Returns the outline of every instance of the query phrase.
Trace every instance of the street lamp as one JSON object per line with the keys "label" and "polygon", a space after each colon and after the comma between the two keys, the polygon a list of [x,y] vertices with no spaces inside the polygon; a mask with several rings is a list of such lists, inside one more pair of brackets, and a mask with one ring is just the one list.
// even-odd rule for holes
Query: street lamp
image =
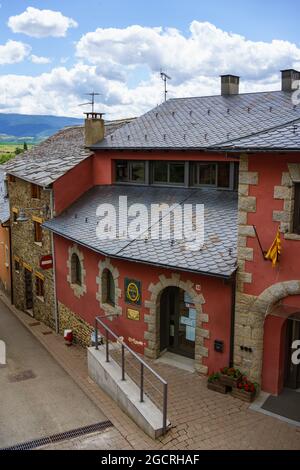
{"label": "street lamp", "polygon": [[[23,208],[21,208],[19,212],[19,214],[16,220],[19,223],[24,223],[28,222],[29,218],[26,216],[25,209]],[[47,217],[49,210],[49,206],[47,205],[44,206],[39,208],[26,208],[26,211],[35,211],[39,210],[44,212],[45,217]]]}

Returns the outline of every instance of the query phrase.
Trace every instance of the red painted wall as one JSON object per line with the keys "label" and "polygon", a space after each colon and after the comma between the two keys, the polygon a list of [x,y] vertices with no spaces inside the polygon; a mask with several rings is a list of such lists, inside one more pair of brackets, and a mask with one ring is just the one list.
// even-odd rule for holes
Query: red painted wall
{"label": "red painted wall", "polygon": [[[142,353],[147,344],[144,340],[144,332],[148,330],[144,320],[144,315],[150,313],[144,306],[146,300],[150,300],[148,289],[150,283],[159,283],[159,277],[162,273],[167,277],[171,277],[171,272],[167,270],[132,262],[111,259],[111,263],[118,268],[120,273],[119,286],[122,291],[122,297],[119,302],[124,314],[112,323],[113,330],[128,342],[128,337],[144,342],[144,347],[135,347],[136,351]],[[225,284],[222,280],[188,273],[180,273],[183,282],[188,280],[201,285],[203,295],[206,301],[203,311],[209,315],[209,324],[203,324],[203,328],[210,330],[210,339],[205,340],[205,345],[209,350],[209,357],[202,362],[209,367],[209,372],[217,371],[222,367],[227,366],[229,362],[230,350],[231,299],[231,284]],[[76,298],[67,280],[67,265],[69,242],[61,237],[55,235],[55,244],[57,269],[56,273],[57,281],[57,290],[58,300],[90,324],[94,325],[95,316],[104,314],[96,298],[98,287],[96,283],[99,261],[104,260],[101,256],[87,249],[80,247],[84,255],[84,265],[87,273],[86,277],[87,293],[80,299]],[[126,305],[124,301],[124,281],[126,277],[142,281],[142,297],[141,318],[139,322],[131,321],[126,318]],[[214,343],[216,339],[225,341],[225,350],[223,354],[214,352]]]}
{"label": "red painted wall", "polygon": [[124,159],[141,160],[163,160],[176,161],[180,160],[201,161],[239,161],[236,159],[227,157],[221,154],[198,152],[142,152],[98,151],[96,154],[88,158],[61,177],[53,184],[56,214],[59,214],[78,199],[82,195],[92,187],[98,185],[110,185],[114,183],[114,179],[115,161]]}
{"label": "red painted wall", "polygon": [[93,158],[88,158],[72,169],[63,176],[54,182],[53,186],[54,194],[56,216],[58,215],[79,198],[83,194],[93,186]]}
{"label": "red painted wall", "polygon": [[[258,154],[249,156],[249,172],[258,172],[260,183],[256,186],[250,186],[249,196],[255,196],[257,201],[257,212],[248,214],[248,224],[256,226],[264,250],[268,250],[274,240],[280,222],[273,222],[273,210],[283,211],[284,201],[274,199],[274,186],[281,186],[283,172],[288,172],[288,163],[300,163],[300,154]],[[295,261],[300,259],[300,241],[285,240],[282,235],[282,253],[279,265],[274,269],[269,261],[264,261],[257,239],[248,238],[247,246],[254,249],[254,262],[246,262],[246,273],[253,273],[253,282],[245,285],[245,293],[258,296],[271,285],[286,281],[300,279],[300,264]],[[263,389],[277,395],[282,390],[284,377],[284,354],[285,334],[284,321],[274,317],[270,317],[266,319],[265,327],[263,377],[262,381]],[[283,301],[292,306],[300,306],[300,296],[292,296]]]}

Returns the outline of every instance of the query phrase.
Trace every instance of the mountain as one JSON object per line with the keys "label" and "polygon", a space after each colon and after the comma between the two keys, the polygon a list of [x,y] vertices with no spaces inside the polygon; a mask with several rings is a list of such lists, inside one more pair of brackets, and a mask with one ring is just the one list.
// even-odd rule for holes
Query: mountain
{"label": "mountain", "polygon": [[0,113],[0,142],[22,142],[26,141],[30,143],[36,143],[52,135],[64,127],[83,124],[83,120],[74,118],[39,115],[6,114]]}

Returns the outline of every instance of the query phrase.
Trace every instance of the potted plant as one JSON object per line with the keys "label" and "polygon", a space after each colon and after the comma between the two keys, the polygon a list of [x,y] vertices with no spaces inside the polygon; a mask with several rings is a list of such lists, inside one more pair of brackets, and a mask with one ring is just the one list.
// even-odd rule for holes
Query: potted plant
{"label": "potted plant", "polygon": [[258,388],[258,384],[252,382],[247,379],[247,377],[242,377],[242,379],[237,385],[237,387],[232,389],[232,396],[239,399],[250,403],[253,402],[256,396]]}
{"label": "potted plant", "polygon": [[208,389],[224,394],[226,394],[228,391],[228,387],[222,384],[220,381],[221,374],[219,373],[213,373],[208,377],[208,381],[207,385]]}
{"label": "potted plant", "polygon": [[227,367],[226,367],[222,369],[221,368],[221,373],[220,380],[223,385],[230,387],[236,387],[238,383],[242,380],[242,374],[239,369],[236,369],[232,367],[231,368]]}

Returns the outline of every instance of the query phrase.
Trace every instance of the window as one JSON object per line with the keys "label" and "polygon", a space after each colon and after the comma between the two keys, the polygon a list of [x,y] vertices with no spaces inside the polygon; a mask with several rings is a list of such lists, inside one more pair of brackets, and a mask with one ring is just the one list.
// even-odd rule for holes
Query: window
{"label": "window", "polygon": [[173,184],[180,185],[184,185],[185,181],[185,162],[169,162],[157,161],[153,163],[153,183]]}
{"label": "window", "polygon": [[293,232],[300,235],[300,183],[296,183],[294,186],[295,191],[294,210],[293,228]]}
{"label": "window", "polygon": [[221,188],[231,188],[231,172],[232,164],[219,162],[220,163],[208,163],[196,162],[190,164],[190,182],[191,186],[213,186]]}
{"label": "window", "polygon": [[75,253],[74,252],[71,258],[71,283],[74,284],[81,286],[82,284],[82,277],[81,264],[78,255]]}
{"label": "window", "polygon": [[190,168],[190,181],[192,186],[216,186],[216,164],[206,163],[191,163]]}
{"label": "window", "polygon": [[146,179],[146,169],[145,171],[146,166],[144,161],[122,161],[116,161],[116,181],[119,182],[145,183]]}
{"label": "window", "polygon": [[218,187],[223,188],[229,188],[230,186],[230,164],[226,163],[218,163],[217,168],[218,173],[217,182]]}
{"label": "window", "polygon": [[234,191],[238,191],[239,183],[239,163],[234,163]]}
{"label": "window", "polygon": [[9,268],[10,264],[10,258],[9,249],[7,245],[5,245],[5,264],[6,268]]}
{"label": "window", "polygon": [[38,277],[36,277],[36,296],[42,298],[44,298],[44,280],[42,278]]}
{"label": "window", "polygon": [[11,183],[15,183],[16,181],[16,180],[15,176],[11,175],[8,175],[8,181]]}
{"label": "window", "polygon": [[31,185],[31,198],[36,199],[40,199],[41,193],[40,187],[38,185],[32,184]]}
{"label": "window", "polygon": [[42,230],[41,223],[34,221],[34,241],[37,243],[42,243]]}
{"label": "window", "polygon": [[111,272],[108,268],[103,271],[102,278],[102,302],[105,303],[115,306],[115,283]]}

